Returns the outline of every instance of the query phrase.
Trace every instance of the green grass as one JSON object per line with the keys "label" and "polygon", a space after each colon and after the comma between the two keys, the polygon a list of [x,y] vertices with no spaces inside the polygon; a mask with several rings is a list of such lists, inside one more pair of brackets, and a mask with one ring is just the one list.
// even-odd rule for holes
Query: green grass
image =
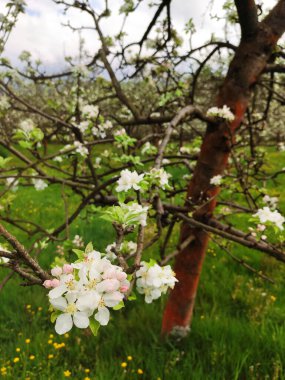
{"label": "green grass", "polygon": [[[231,251],[274,279],[275,284],[268,283],[248,271],[234,261],[212,243],[205,261],[199,289],[191,332],[186,339],[179,341],[163,341],[160,337],[160,326],[165,299],[159,300],[150,305],[145,305],[142,299],[127,304],[125,309],[113,313],[113,318],[107,327],[101,328],[98,336],[94,337],[87,331],[72,330],[68,336],[58,337],[49,319],[46,291],[39,287],[20,287],[21,281],[15,276],[0,293],[0,379],[23,379],[58,380],[65,379],[70,370],[72,379],[118,380],[122,379],[169,380],[235,380],[266,380],[285,379],[285,267],[263,254],[235,245],[230,246]],[[11,210],[21,217],[30,218],[47,229],[62,223],[64,205],[61,195],[62,188],[56,185],[38,193],[29,188],[21,189],[15,200]],[[71,227],[71,236],[80,233],[86,242],[91,241],[97,249],[102,249],[115,238],[110,225],[92,217],[87,224],[84,213]],[[54,260],[57,244],[53,244],[40,256],[40,261],[47,266]],[[284,186],[281,175],[273,186],[277,193],[283,193],[281,209],[285,210]],[[285,158],[272,154],[271,165],[280,168],[285,166]],[[238,227],[246,229],[246,219],[240,218]],[[78,201],[75,197],[70,201],[74,209]],[[4,278],[8,270],[1,269],[0,278]],[[25,244],[30,245],[33,240],[25,240]],[[126,369],[120,365],[127,361]],[[18,234],[19,238],[24,239],[24,234]],[[137,373],[138,369],[143,370],[143,374]],[[8,370],[1,372],[3,366]],[[15,364],[14,358],[20,358]]]}

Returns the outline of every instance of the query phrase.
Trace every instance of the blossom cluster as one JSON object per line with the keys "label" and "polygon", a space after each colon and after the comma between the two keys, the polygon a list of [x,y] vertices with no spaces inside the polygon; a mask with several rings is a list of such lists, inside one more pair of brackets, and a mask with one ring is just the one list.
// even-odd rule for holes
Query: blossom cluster
{"label": "blossom cluster", "polygon": [[154,300],[159,298],[163,294],[167,292],[168,288],[173,289],[177,280],[174,273],[169,265],[162,267],[155,262],[153,266],[152,263],[143,262],[141,262],[141,267],[136,273],[136,279],[137,277],[136,286],[139,293],[145,295],[145,303],[150,303]]}
{"label": "blossom cluster", "polygon": [[210,180],[210,184],[215,186],[219,186],[221,184],[222,180],[222,176],[220,175],[215,175],[217,176],[213,176]]}
{"label": "blossom cluster", "polygon": [[260,223],[265,224],[263,223],[269,222],[273,223],[278,228],[281,230],[283,230],[284,229],[283,224],[285,222],[285,218],[276,210],[272,211],[268,206],[266,206],[261,209],[258,210],[257,213],[252,216],[257,217],[258,217],[260,222]]}
{"label": "blossom cluster", "polygon": [[233,114],[228,106],[224,105],[223,106],[222,108],[214,107],[209,108],[206,115],[209,117],[217,117],[222,118],[230,122],[234,120],[235,118],[234,114]]}
{"label": "blossom cluster", "polygon": [[[151,185],[156,185],[163,189],[164,189],[169,185],[168,181],[170,176],[170,174],[166,172],[163,168],[158,169],[153,167],[148,173],[139,174],[135,171],[131,171],[127,169],[121,171],[119,180],[117,181],[118,185],[116,188],[117,192],[127,191],[132,189],[137,190],[143,190],[144,185],[150,186]],[[145,185],[143,182],[144,179]]]}
{"label": "blossom cluster", "polygon": [[97,322],[101,325],[107,325],[110,318],[110,313],[109,309],[117,306],[123,302],[124,294],[128,291],[130,284],[127,278],[127,274],[119,267],[113,264],[99,252],[92,250],[91,252],[83,254],[82,258],[73,264],[66,264],[62,267],[57,267],[53,268],[51,273],[55,277],[51,280],[46,280],[43,285],[50,290],[48,295],[50,303],[55,311],[56,319],[55,329],[58,334],[63,334],[71,330],[74,325],[79,328],[87,328],[90,324],[90,318],[94,317]]}
{"label": "blossom cluster", "polygon": [[37,191],[41,191],[48,187],[47,183],[45,182],[41,179],[32,179],[32,183],[33,183],[35,188]]}

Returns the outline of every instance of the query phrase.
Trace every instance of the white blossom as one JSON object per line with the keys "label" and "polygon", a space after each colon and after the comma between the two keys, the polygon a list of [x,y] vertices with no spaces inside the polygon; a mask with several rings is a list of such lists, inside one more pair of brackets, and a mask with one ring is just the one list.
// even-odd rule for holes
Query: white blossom
{"label": "white blossom", "polygon": [[74,144],[75,148],[76,147],[75,151],[83,157],[86,157],[88,154],[88,150],[81,142],[77,141],[75,141]]}
{"label": "white blossom", "polygon": [[4,95],[0,97],[0,110],[5,110],[9,108],[10,106],[10,104],[7,96]]}
{"label": "white blossom", "polygon": [[213,107],[208,110],[206,115],[209,117],[219,117],[224,119],[230,122],[234,120],[235,118],[234,114],[233,114],[228,106],[224,105],[223,106],[222,108],[214,107]]}
{"label": "white blossom", "polygon": [[177,280],[174,273],[169,265],[162,267],[157,264],[151,265],[145,262],[141,262],[141,267],[136,273],[136,279],[137,277],[136,285],[137,289],[140,294],[144,294],[146,303],[150,303],[154,300],[158,298],[163,294],[167,292],[168,288],[173,289]]}
{"label": "white blossom", "polygon": [[47,280],[43,285],[47,288],[54,288],[48,292],[50,302],[54,309],[62,313],[56,317],[56,322],[55,329],[57,333],[63,334],[71,329],[73,325],[80,328],[84,328],[88,327],[90,318],[93,317],[102,325],[107,325],[110,318],[110,313],[109,308],[113,308],[123,301],[124,295],[129,289],[130,284],[127,278],[127,274],[123,272],[122,268],[112,264],[106,257],[102,257],[101,253],[94,250],[88,253],[85,253],[83,258],[75,263],[53,268],[51,272],[56,278],[52,280]]}
{"label": "white blossom", "polygon": [[252,215],[255,217],[258,217],[260,221],[261,224],[263,224],[267,222],[270,222],[274,224],[281,230],[283,230],[284,229],[283,224],[285,220],[285,219],[277,210],[271,211],[269,207],[266,206],[261,209],[258,210],[256,214]]}
{"label": "white blossom", "polygon": [[210,180],[210,184],[212,185],[219,186],[221,184],[222,180],[222,176],[221,175],[217,175],[213,177]]}
{"label": "white blossom", "polygon": [[277,209],[276,208],[278,204],[278,198],[276,197],[271,197],[267,195],[266,194],[263,198],[263,202],[269,207],[273,209]]}
{"label": "white blossom", "polygon": [[152,168],[149,173],[148,173],[150,177],[158,182],[157,185],[161,187],[163,189],[165,189],[166,186],[168,186],[168,181],[171,176],[170,174],[166,172],[163,168],[158,169],[154,168]]}
{"label": "white blossom", "polygon": [[84,246],[84,243],[82,237],[79,235],[75,235],[73,240],[72,242],[75,246],[79,248]]}
{"label": "white blossom", "polygon": [[123,191],[127,191],[133,188],[135,190],[139,190],[141,189],[140,185],[139,185],[142,180],[144,176],[144,174],[140,174],[140,175],[135,171],[132,172],[127,169],[121,171],[121,175],[118,181],[118,186],[116,187],[116,191],[119,192]]}
{"label": "white blossom", "polygon": [[18,189],[19,180],[17,180],[17,179],[13,177],[10,177],[6,179],[6,186],[10,188],[13,192],[16,192]]}
{"label": "white blossom", "polygon": [[121,136],[127,134],[126,130],[124,128],[120,128],[122,129],[117,130],[114,132],[114,136]]}
{"label": "white blossom", "polygon": [[84,105],[81,107],[81,111],[83,115],[89,119],[93,119],[97,118],[97,117],[99,113],[99,108],[97,106],[93,105],[90,105],[86,104],[88,105]]}
{"label": "white blossom", "polygon": [[146,226],[147,224],[147,218],[148,206],[143,206],[137,203],[134,202],[130,204],[120,204],[121,207],[125,212],[126,219],[129,221],[129,224],[139,224],[142,226]]}
{"label": "white blossom", "polygon": [[32,119],[27,119],[23,121],[19,124],[19,128],[27,135],[28,135],[33,131],[35,127],[34,123]]}
{"label": "white blossom", "polygon": [[41,191],[48,187],[48,185],[41,179],[32,179],[32,183],[33,183],[35,188],[37,191]]}

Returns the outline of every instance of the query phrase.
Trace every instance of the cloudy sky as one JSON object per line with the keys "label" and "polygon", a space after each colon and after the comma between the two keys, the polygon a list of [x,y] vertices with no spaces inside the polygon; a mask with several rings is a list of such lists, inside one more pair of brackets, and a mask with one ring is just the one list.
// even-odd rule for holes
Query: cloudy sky
{"label": "cloudy sky", "polygon": [[[74,56],[78,54],[78,35],[62,25],[69,21],[72,25],[77,27],[81,25],[91,26],[92,22],[87,15],[76,10],[64,15],[61,8],[51,0],[26,0],[27,5],[25,14],[21,14],[7,44],[4,56],[8,58],[15,64],[19,63],[17,58],[22,50],[30,51],[34,59],[41,59],[48,71],[54,71],[65,66],[64,56]],[[211,34],[218,36],[223,36],[223,22],[218,22],[213,16],[222,14],[223,0],[202,0],[196,1],[192,0],[172,0],[171,8],[174,26],[185,39],[184,49],[187,49],[188,44],[184,29],[185,24],[191,18],[195,21],[197,32],[193,41],[195,46],[210,38]],[[132,14],[128,21],[126,30],[128,34],[127,38],[128,42],[139,40],[156,10],[148,7],[149,0],[144,0],[137,11]],[[113,15],[104,21],[103,28],[105,35],[114,36],[120,29],[122,18],[118,11],[122,4],[122,0],[109,0],[109,6]],[[86,43],[86,48],[91,54],[98,49],[99,44],[95,33],[91,30],[82,32]],[[102,9],[103,0],[91,0],[96,11]],[[263,0],[264,8],[275,4],[277,0]],[[0,0],[0,12],[4,13],[5,5],[9,0]],[[238,30],[229,33],[228,38],[233,40]]]}

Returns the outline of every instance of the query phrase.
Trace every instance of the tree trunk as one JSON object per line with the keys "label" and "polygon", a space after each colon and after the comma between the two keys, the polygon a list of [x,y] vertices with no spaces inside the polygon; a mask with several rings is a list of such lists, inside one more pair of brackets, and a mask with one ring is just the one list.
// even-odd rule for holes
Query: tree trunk
{"label": "tree trunk", "polygon": [[[190,203],[195,205],[193,216],[198,220],[205,222],[211,217],[216,205],[216,198],[219,191],[218,187],[210,185],[210,180],[214,175],[222,174],[226,166],[231,149],[234,133],[241,123],[249,102],[252,88],[262,73],[278,41],[285,29],[285,1],[281,0],[265,19],[258,24],[255,3],[251,0],[236,0],[236,5],[238,12],[242,33],[240,44],[231,63],[223,84],[217,97],[216,106],[221,107],[225,104],[229,106],[235,115],[235,119],[231,124],[224,122],[212,123],[208,124],[201,148],[201,152],[191,181],[188,187],[186,205]],[[174,270],[179,281],[171,292],[164,313],[162,327],[162,334],[177,333],[183,334],[187,332],[191,322],[198,284],[207,247],[209,237],[206,232],[183,223],[181,227],[180,241],[182,242],[191,235],[195,237],[194,241],[178,254],[175,261]]]}

